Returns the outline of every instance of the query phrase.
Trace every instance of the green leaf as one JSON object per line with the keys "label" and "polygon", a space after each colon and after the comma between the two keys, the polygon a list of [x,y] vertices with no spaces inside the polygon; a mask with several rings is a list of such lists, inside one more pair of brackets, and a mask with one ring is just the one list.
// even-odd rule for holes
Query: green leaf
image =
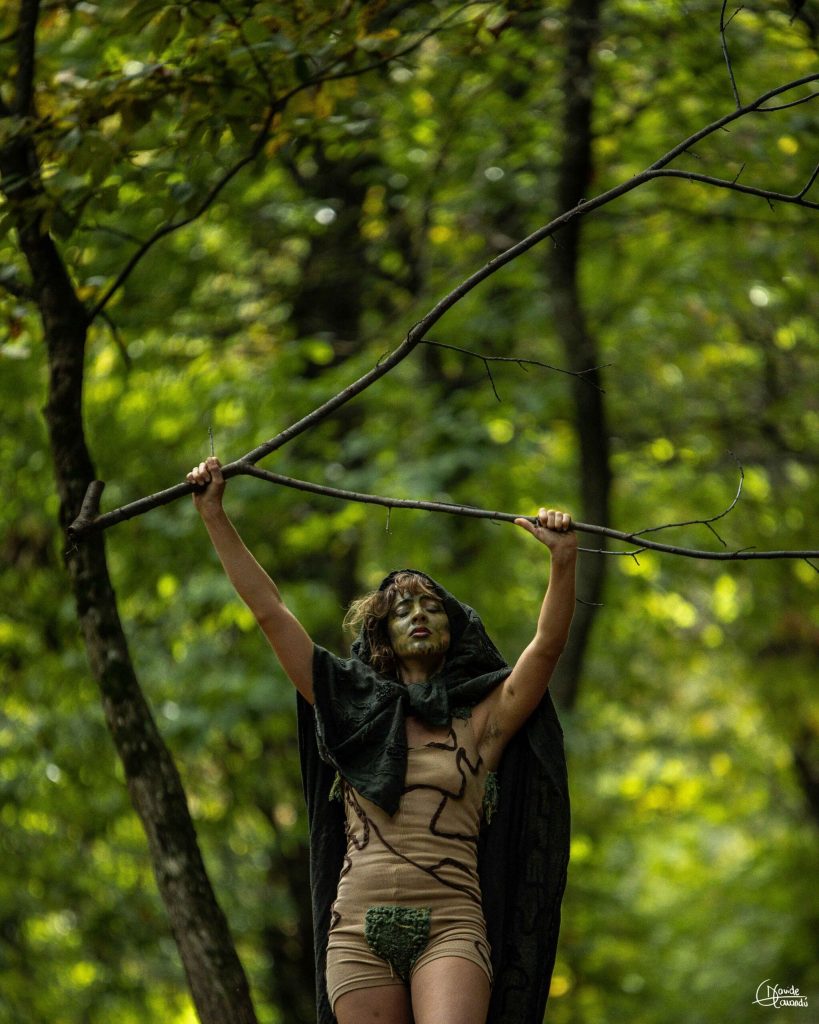
{"label": "green leaf", "polygon": [[174,5],[166,8],[152,23],[152,31],[150,35],[153,46],[153,51],[158,59],[162,56],[177,36],[182,26],[182,22],[178,8]]}

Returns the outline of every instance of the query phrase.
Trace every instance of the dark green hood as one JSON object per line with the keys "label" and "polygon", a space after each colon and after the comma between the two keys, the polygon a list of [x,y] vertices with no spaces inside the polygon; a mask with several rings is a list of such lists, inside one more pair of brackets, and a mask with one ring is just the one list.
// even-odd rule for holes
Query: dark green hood
{"label": "dark green hood", "polygon": [[[444,665],[439,674],[448,680],[447,686],[463,683],[469,679],[494,670],[508,668],[507,663],[489,637],[478,614],[469,606],[461,602],[425,573],[414,569],[400,569],[392,572],[382,581],[378,589],[384,591],[399,574],[410,573],[422,577],[440,597],[449,618],[451,639]],[[366,664],[370,664],[371,653],[365,635],[361,632],[350,648],[352,657]]]}

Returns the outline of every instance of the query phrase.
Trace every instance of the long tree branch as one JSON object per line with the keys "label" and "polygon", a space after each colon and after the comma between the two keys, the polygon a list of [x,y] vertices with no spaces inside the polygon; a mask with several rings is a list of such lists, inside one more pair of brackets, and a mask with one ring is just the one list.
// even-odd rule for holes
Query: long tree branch
{"label": "long tree branch", "polygon": [[[679,143],[642,172],[562,214],[492,259],[437,302],[433,308],[411,328],[403,341],[387,356],[366,373],[299,420],[237,460],[225,466],[223,471],[226,478],[242,472],[329,416],[333,412],[364,391],[405,359],[446,312],[479,284],[518,257],[574,220],[606,205],[655,178],[666,176],[692,176],[687,172],[666,171],[666,165],[693,145],[741,117],[758,110],[770,99],[798,87],[819,80],[819,73],[813,73],[767,91],[752,102],[712,122]],[[104,528],[178,499],[192,492],[192,484],[182,483],[145,498],[139,499],[94,521],[94,528]],[[801,198],[805,191],[795,196],[752,189],[736,182],[699,176],[693,178],[714,186],[814,208],[815,204]],[[74,537],[78,539],[92,524],[78,519],[72,526]]]}
{"label": "long tree branch", "polygon": [[[526,518],[535,523],[537,517],[484,509],[474,506],[423,500],[402,499],[346,490],[301,480],[267,471],[250,464],[235,463],[223,469],[223,474],[252,476],[267,482],[331,498],[385,507],[439,512],[473,518],[512,522],[519,518]],[[645,550],[654,550],[698,559],[719,560],[807,559],[819,557],[819,550],[795,550],[761,551],[745,549],[734,551],[712,551],[695,549],[646,540],[644,534],[649,531],[625,532],[597,525],[576,522],[572,525],[578,532],[608,537],[627,543],[640,545],[638,551],[619,553],[634,556]],[[148,510],[148,504],[137,510],[130,506],[99,516],[94,515],[105,484],[96,480],[89,488],[80,515],[69,529],[69,535],[75,539],[84,533],[102,529]],[[670,524],[649,528],[655,530],[670,528],[674,526],[705,524],[726,514],[736,504],[736,498],[726,511],[710,519],[694,520],[684,524]],[[147,504],[159,496],[141,500]],[[613,553],[588,549],[597,554]],[[184,485],[186,492],[194,489],[189,485]],[[155,502],[149,507],[156,507],[164,502]]]}

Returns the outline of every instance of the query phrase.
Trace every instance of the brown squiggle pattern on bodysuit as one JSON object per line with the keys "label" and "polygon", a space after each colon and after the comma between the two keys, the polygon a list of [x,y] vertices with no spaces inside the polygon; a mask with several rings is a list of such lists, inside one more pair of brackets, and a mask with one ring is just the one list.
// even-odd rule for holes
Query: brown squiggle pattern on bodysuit
{"label": "brown squiggle pattern on bodysuit", "polygon": [[[344,781],[343,788],[345,802],[351,807],[362,826],[363,835],[360,840],[347,826],[347,838],[357,850],[365,849],[370,840],[370,832],[374,833],[386,849],[397,858],[435,879],[439,884],[464,894],[474,903],[481,905],[480,899],[471,888],[447,879],[440,874],[443,868],[450,867],[471,877],[474,869],[471,865],[451,857],[446,857],[428,866],[419,863],[399,850],[387,840],[377,825],[367,814],[351,786]],[[478,838],[477,834],[443,832],[436,827],[449,799],[462,799],[467,785],[465,766],[474,777],[483,763],[479,754],[474,765],[464,747],[459,747],[455,730],[451,728],[448,741],[427,743],[423,746],[454,752],[457,770],[461,778],[461,785],[457,791],[426,784],[415,784],[405,787],[404,792],[427,790],[441,793],[442,799],[430,821],[429,829],[432,835],[442,838],[453,839],[476,844]],[[346,857],[342,877],[349,869],[349,858]]]}
{"label": "brown squiggle pattern on bodysuit", "polygon": [[432,834],[442,838],[454,839],[477,844],[478,834],[470,834],[445,832],[438,829],[437,825],[450,798],[457,799],[463,799],[467,784],[467,778],[462,767],[464,763],[473,777],[478,773],[483,763],[479,754],[476,763],[472,764],[465,748],[457,746],[457,739],[454,729],[449,732],[452,744],[433,742],[426,744],[427,747],[456,752],[456,767],[461,777],[461,785],[457,793],[450,792],[440,787],[425,785],[412,785],[404,788],[404,793],[424,789],[433,790],[442,794],[442,799],[430,823],[430,830]]}

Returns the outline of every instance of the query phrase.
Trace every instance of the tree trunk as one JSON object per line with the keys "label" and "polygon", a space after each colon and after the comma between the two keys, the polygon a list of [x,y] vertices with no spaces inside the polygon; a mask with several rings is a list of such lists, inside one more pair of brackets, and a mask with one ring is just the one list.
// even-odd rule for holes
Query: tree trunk
{"label": "tree trunk", "polygon": [[[195,1004],[202,1024],[255,1024],[256,1019],[247,982],[232,941],[226,920],[215,898],[200,853],[181,780],[141,692],[128,651],[107,566],[103,535],[97,534],[66,550],[65,559],[92,672],[100,688],[106,720],[125,772],[131,799],[146,832],[155,876],[168,913]],[[0,150],[2,185],[32,277],[31,293],[40,313],[48,355],[49,379],[46,415],[60,504],[60,521],[64,531],[80,510],[85,491],[96,475],[85,442],[82,419],[82,395],[87,318],[52,238],[43,230],[39,168],[33,142],[20,134]]]}
{"label": "tree trunk", "polygon": [[[592,175],[593,50],[598,31],[601,0],[578,0],[568,6],[565,25],[566,53],[562,87],[565,99],[563,122],[563,146],[557,181],[557,211],[572,209],[585,197]],[[547,260],[555,327],[564,349],[568,368],[575,373],[600,364],[597,342],[586,321],[578,280],[581,222],[580,217],[561,230]],[[611,472],[609,466],[609,439],[603,393],[592,385],[600,383],[598,372],[585,374],[585,379],[572,378],[575,423],[580,447],[581,507],[578,520],[608,525]],[[577,699],[581,666],[597,610],[593,605],[601,601],[606,571],[606,556],[581,557],[578,572],[578,593],[584,603],[578,603],[567,648],[562,655],[550,688],[562,707],[571,708]]]}

